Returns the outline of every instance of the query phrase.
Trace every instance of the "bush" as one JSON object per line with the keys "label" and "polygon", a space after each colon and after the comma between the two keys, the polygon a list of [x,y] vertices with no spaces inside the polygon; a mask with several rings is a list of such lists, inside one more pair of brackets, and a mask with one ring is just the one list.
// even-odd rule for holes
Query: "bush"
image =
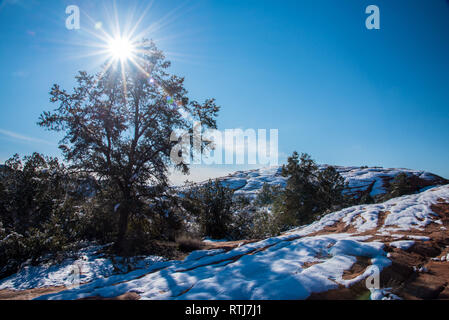
{"label": "bush", "polygon": [[411,179],[406,173],[402,172],[395,176],[395,177],[392,182],[390,182],[388,189],[388,191],[383,197],[381,200],[385,201],[394,198],[414,193],[418,188],[414,187],[412,181],[411,183]]}
{"label": "bush", "polygon": [[150,209],[140,208],[141,216],[146,217],[151,221],[150,232],[153,238],[163,240],[174,241],[179,236],[187,232],[189,218],[186,211],[182,205],[182,200],[176,195],[166,193],[164,196],[153,199],[146,208]]}
{"label": "bush", "polygon": [[375,201],[371,195],[369,194],[371,193],[366,193],[364,194],[360,197],[360,198],[358,202],[360,204],[371,204],[375,203]]}
{"label": "bush", "polygon": [[343,196],[342,192],[345,186],[344,180],[335,168],[331,167],[327,167],[320,171],[314,160],[308,155],[303,153],[301,156],[295,151],[292,156],[288,158],[288,163],[282,167],[282,175],[288,177],[286,188],[280,194],[273,203],[273,207],[276,224],[282,232],[292,227],[307,224],[312,222],[325,213],[340,209],[348,204],[348,200]]}
{"label": "bush", "polygon": [[270,237],[278,236],[280,234],[282,227],[282,221],[278,220],[277,216],[273,214],[273,212],[262,209],[263,210],[259,210],[254,214],[253,219],[252,238],[255,239],[262,239]]}
{"label": "bush", "polygon": [[22,159],[17,154],[6,161],[0,170],[0,222],[3,235],[0,240],[0,262],[1,276],[14,271],[26,260],[34,261],[43,254],[54,253],[65,249],[76,237],[75,225],[79,224],[79,218],[71,205],[67,205],[72,192],[70,183],[71,179],[65,167],[54,158],[45,157],[37,152]]}
{"label": "bush", "polygon": [[264,183],[260,191],[257,195],[255,202],[256,205],[261,207],[270,206],[278,199],[282,193],[282,188],[279,186],[273,185],[267,184],[269,183]]}
{"label": "bush", "polygon": [[101,192],[94,197],[87,200],[78,207],[80,218],[80,223],[77,225],[79,238],[92,241],[97,241],[104,244],[113,242],[116,238],[117,233],[118,215],[115,209],[116,204],[106,196],[104,192]]}
{"label": "bush", "polygon": [[184,207],[195,217],[200,228],[200,233],[204,236],[210,237],[214,239],[223,239],[229,235],[229,228],[232,221],[232,215],[233,197],[234,191],[224,186],[217,180],[213,182],[211,181],[203,185],[197,186],[191,186],[185,193]]}
{"label": "bush", "polygon": [[317,177],[317,186],[318,186],[316,198],[317,200],[320,213],[327,213],[341,209],[346,203],[346,200],[343,194],[346,185],[344,179],[338,172],[334,167],[330,166],[323,170],[318,172]]}
{"label": "bush", "polygon": [[225,238],[232,240],[250,239],[253,238],[254,218],[254,213],[256,209],[249,199],[243,196],[240,196],[232,200],[234,201],[231,209],[233,213],[232,215],[232,219],[228,228],[228,233]]}

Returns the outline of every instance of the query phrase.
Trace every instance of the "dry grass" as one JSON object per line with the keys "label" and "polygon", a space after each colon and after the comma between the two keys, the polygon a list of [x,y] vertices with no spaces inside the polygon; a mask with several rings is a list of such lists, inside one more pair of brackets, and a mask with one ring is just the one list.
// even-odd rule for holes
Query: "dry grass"
{"label": "dry grass", "polygon": [[204,242],[200,239],[189,236],[184,235],[177,238],[176,241],[179,250],[183,252],[190,252],[192,251],[204,249],[205,245]]}

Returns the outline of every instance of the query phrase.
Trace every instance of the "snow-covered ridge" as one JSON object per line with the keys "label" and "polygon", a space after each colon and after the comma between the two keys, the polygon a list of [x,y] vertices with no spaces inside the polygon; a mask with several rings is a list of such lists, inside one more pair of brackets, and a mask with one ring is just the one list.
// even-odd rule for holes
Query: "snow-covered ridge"
{"label": "snow-covered ridge", "polygon": [[[414,182],[421,188],[446,184],[448,181],[440,177],[429,172],[399,168],[393,169],[389,169],[377,167],[350,167],[334,166],[338,172],[342,175],[348,185],[348,187],[345,193],[356,196],[364,192],[368,192],[373,197],[387,192],[386,188],[386,184],[399,174],[404,173],[414,177]],[[286,183],[286,178],[281,176],[281,167],[272,167],[270,168],[258,169],[246,171],[239,171],[219,179],[224,185],[232,189],[236,190],[235,195],[255,196],[262,187],[264,183],[285,187]],[[329,165],[320,165],[318,169],[322,170]]]}
{"label": "snow-covered ridge", "polygon": [[[420,233],[430,227],[443,230],[449,225],[449,220],[432,211],[433,205],[444,202],[449,202],[449,184],[427,190],[423,192],[390,200],[384,203],[351,207],[328,215],[313,224],[290,231],[280,236],[242,245],[228,251],[221,249],[196,251],[192,253],[183,261],[154,261],[148,265],[128,273],[111,275],[108,270],[104,276],[101,272],[109,268],[98,268],[98,274],[89,278],[89,282],[79,287],[40,297],[40,299],[74,299],[93,296],[114,297],[130,292],[138,294],[143,299],[304,299],[315,293],[319,293],[350,286],[364,280],[376,270],[381,271],[392,263],[384,249],[387,244],[400,250],[406,250],[416,242],[430,240]],[[23,288],[22,283],[28,271],[22,271],[0,282],[0,288]],[[352,277],[345,276],[345,272],[350,271],[360,257],[365,258],[369,262],[364,271]],[[34,283],[40,285],[52,285],[51,274],[35,270],[35,274],[43,279]],[[344,232],[329,232],[328,228],[340,225],[349,229]],[[371,298],[383,298],[379,290],[373,290]],[[61,264],[58,280],[65,275],[65,264]],[[59,271],[56,265],[52,275]]]}
{"label": "snow-covered ridge", "polygon": [[438,203],[440,199],[449,199],[449,185],[445,185],[427,190],[421,193],[401,197],[392,199],[383,203],[367,205],[360,205],[347,208],[341,210],[327,215],[315,222],[305,227],[290,231],[289,233],[300,235],[309,235],[321,231],[338,223],[355,230],[357,234],[369,232],[376,232],[377,235],[384,236],[389,235],[402,237],[398,233],[408,232],[408,238],[424,241],[430,240],[426,237],[413,235],[413,231],[422,231],[428,226],[432,224],[442,229],[440,230],[445,230],[441,220],[437,214],[433,212],[431,206]]}

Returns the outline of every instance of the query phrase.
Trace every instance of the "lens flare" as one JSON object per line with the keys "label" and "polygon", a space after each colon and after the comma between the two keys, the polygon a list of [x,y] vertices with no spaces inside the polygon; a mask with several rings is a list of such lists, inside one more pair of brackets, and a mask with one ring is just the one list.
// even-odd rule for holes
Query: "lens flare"
{"label": "lens flare", "polygon": [[[83,57],[100,56],[101,70],[98,79],[91,85],[95,86],[111,68],[115,72],[120,72],[123,80],[123,90],[126,96],[128,79],[127,74],[127,70],[137,70],[141,72],[140,76],[148,78],[149,83],[164,93],[167,98],[167,103],[174,106],[182,107],[183,103],[170,95],[166,90],[151,73],[152,67],[148,66],[148,63],[143,56],[148,56],[152,54],[151,50],[145,47],[144,43],[149,44],[148,39],[151,38],[151,42],[156,38],[167,25],[176,20],[176,16],[180,13],[181,6],[170,11],[165,16],[158,20],[153,21],[149,26],[145,27],[141,25],[151,7],[150,2],[144,10],[138,10],[135,8],[128,15],[124,25],[121,26],[117,7],[114,2],[111,13],[106,7],[106,18],[103,22],[97,18],[93,18],[86,14],[91,24],[91,28],[84,28],[85,33],[82,34],[87,36],[86,40],[76,43],[89,48],[89,51],[78,57]],[[136,11],[142,11],[141,16],[135,16]],[[161,40],[172,38],[165,35]],[[172,52],[170,53],[182,56],[180,53]]]}
{"label": "lens flare", "polygon": [[108,50],[112,57],[117,60],[124,61],[132,58],[135,49],[129,39],[121,37],[117,37],[112,39],[111,39],[108,44]]}

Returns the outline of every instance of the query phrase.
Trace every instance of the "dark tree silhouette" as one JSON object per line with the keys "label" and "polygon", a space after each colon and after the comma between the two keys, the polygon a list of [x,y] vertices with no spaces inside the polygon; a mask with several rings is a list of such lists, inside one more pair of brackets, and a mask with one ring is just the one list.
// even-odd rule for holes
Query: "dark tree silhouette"
{"label": "dark tree silhouette", "polygon": [[[121,252],[126,235],[129,217],[133,212],[133,206],[142,196],[154,196],[154,192],[165,189],[168,182],[167,174],[170,164],[170,153],[176,142],[170,140],[171,133],[177,130],[192,130],[192,124],[185,116],[186,111],[195,120],[201,121],[203,128],[216,128],[216,118],[219,108],[211,98],[202,104],[189,100],[184,84],[184,78],[169,74],[167,70],[170,63],[152,41],[144,40],[138,44],[137,67],[131,63],[125,69],[120,62],[93,76],[81,71],[76,77],[77,85],[71,94],[55,84],[51,91],[51,102],[60,105],[52,112],[44,112],[41,116],[38,124],[46,129],[66,133],[59,146],[72,168],[88,172],[118,188],[117,201],[121,205],[117,208],[120,214],[116,247]],[[188,173],[188,165],[182,162],[174,166],[185,173]]]}

